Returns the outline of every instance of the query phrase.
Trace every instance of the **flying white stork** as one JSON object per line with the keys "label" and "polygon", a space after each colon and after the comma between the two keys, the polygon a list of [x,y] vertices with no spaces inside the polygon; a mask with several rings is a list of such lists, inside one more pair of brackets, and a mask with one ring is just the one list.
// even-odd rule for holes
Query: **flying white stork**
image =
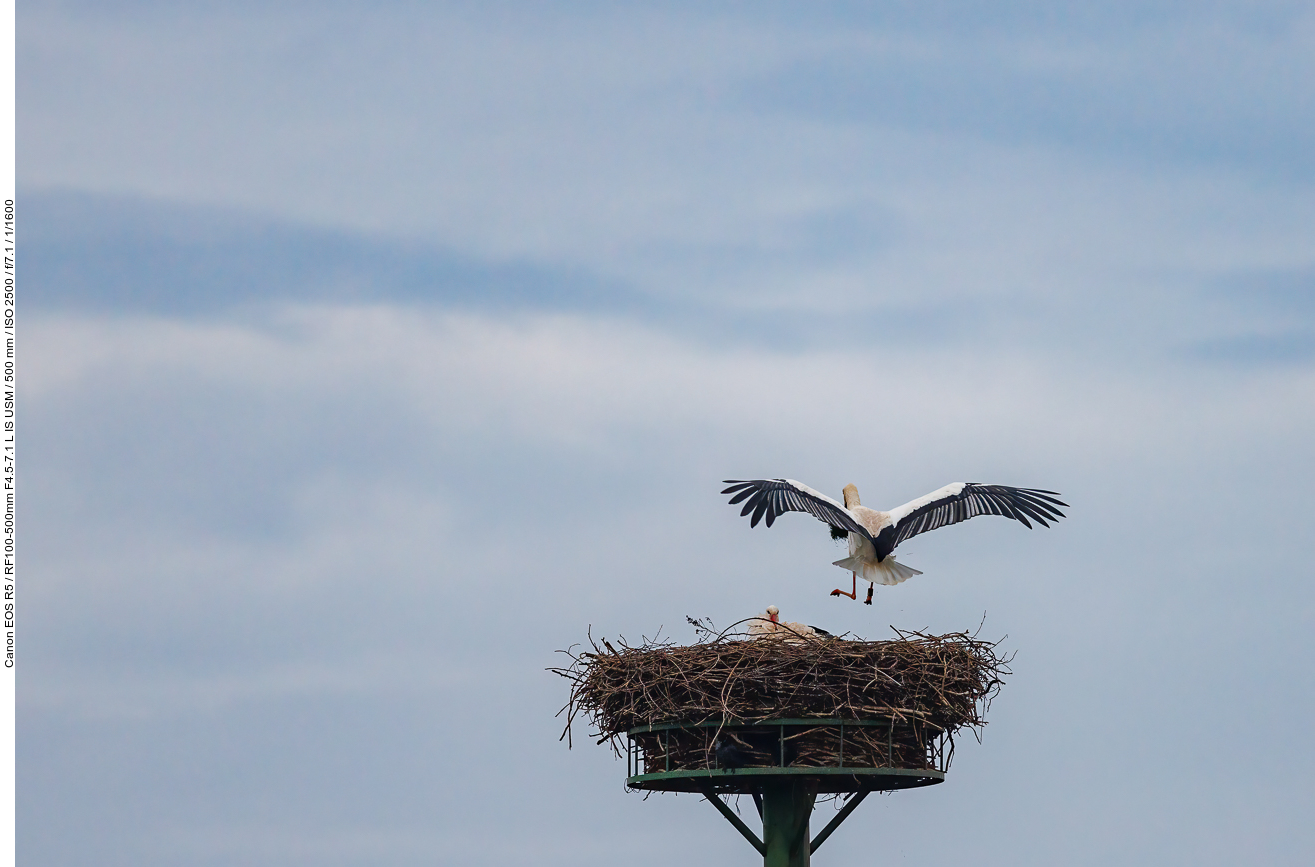
{"label": "flying white stork", "polygon": [[1043,526],[1064,516],[1056,506],[1068,507],[1051,491],[962,482],[954,483],[884,513],[861,505],[855,484],[844,487],[842,504],[799,482],[787,479],[725,480],[730,486],[721,493],[734,495],[729,502],[733,505],[747,499],[740,515],[748,516],[752,511],[751,528],[765,517],[768,528],[785,511],[806,512],[829,524],[836,538],[848,534],[849,556],[832,564],[854,572],[853,592],[836,589],[831,595],[844,595],[856,600],[859,574],[870,583],[865,604],[871,604],[874,584],[894,585],[922,572],[896,562],[891,552],[907,538],[980,515],[997,515],[1015,519],[1030,529],[1029,519]]}

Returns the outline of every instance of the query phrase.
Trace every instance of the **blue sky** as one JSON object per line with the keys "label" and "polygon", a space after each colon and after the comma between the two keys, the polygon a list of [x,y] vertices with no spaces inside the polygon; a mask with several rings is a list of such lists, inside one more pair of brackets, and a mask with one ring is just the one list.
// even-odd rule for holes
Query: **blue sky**
{"label": "blue sky", "polygon": [[[1315,395],[1315,17],[1304,4],[653,4],[640,11],[598,4],[26,4],[19,12],[19,193],[23,216],[23,673],[19,685],[20,855],[35,864],[361,865],[751,861],[752,852],[705,803],[623,793],[624,765],[590,744],[558,745],[563,685],[542,670],[586,633],[689,637],[686,614],[728,623],[775,603],[788,618],[881,638],[889,628],[983,629],[1019,655],[981,744],[962,745],[946,786],[869,801],[817,856],[824,863],[1308,864],[1315,852],[1307,789],[1315,758],[1300,722],[1315,711],[1310,670],[1315,603],[1305,542]],[[801,516],[753,531],[717,494],[721,478],[790,476],[833,494],[853,480],[869,505],[890,507],[957,479],[1057,488],[1074,508],[1049,532],[985,519],[916,539],[900,557],[926,573],[862,606],[826,595],[844,577],[824,528]]]}

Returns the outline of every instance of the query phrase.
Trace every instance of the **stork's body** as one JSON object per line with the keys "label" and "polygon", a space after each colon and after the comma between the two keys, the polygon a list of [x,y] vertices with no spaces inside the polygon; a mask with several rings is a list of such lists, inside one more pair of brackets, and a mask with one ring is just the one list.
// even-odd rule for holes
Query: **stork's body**
{"label": "stork's body", "polygon": [[774,605],[770,605],[764,613],[749,619],[748,632],[752,638],[773,638],[795,643],[804,639],[813,639],[832,638],[832,634],[820,628],[797,622],[782,622],[779,618],[779,609]]}
{"label": "stork's body", "polygon": [[906,565],[897,563],[893,555],[879,557],[873,542],[887,528],[894,524],[890,513],[871,509],[860,504],[858,491],[855,485],[849,484],[843,490],[845,507],[867,533],[849,532],[848,537],[849,556],[832,564],[848,569],[854,574],[854,588],[848,593],[839,589],[832,591],[832,595],[847,595],[853,599],[857,598],[856,582],[860,576],[870,583],[865,604],[871,604],[874,584],[896,585],[921,572]]}
{"label": "stork's body", "polygon": [[854,573],[854,592],[836,590],[831,593],[857,599],[857,581],[860,577],[870,583],[866,604],[871,604],[873,584],[894,585],[922,572],[896,562],[892,552],[897,545],[913,536],[986,513],[1014,519],[1031,528],[1030,519],[1043,526],[1064,516],[1056,506],[1067,506],[1050,491],[961,482],[952,484],[884,513],[861,505],[855,484],[846,485],[842,504],[792,479],[763,479],[750,481],[730,481],[723,493],[732,493],[731,505],[747,499],[741,515],[752,513],[751,527],[765,516],[767,527],[784,511],[804,511],[831,525],[834,534],[848,533],[849,556],[833,563]]}

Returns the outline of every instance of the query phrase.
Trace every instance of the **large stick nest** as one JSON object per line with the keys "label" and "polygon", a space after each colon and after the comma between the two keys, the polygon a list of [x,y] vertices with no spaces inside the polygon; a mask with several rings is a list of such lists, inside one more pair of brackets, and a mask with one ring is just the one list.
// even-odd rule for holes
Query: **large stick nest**
{"label": "large stick nest", "polygon": [[1010,659],[1000,655],[995,644],[966,633],[934,635],[896,630],[896,640],[873,641],[832,638],[748,639],[741,633],[716,633],[700,622],[692,621],[701,632],[697,643],[685,646],[646,640],[637,646],[590,639],[591,650],[566,652],[571,664],[551,670],[572,682],[563,737],[569,739],[574,722],[583,714],[601,744],[609,740],[618,751],[626,731],[643,725],[715,723],[719,725],[640,739],[650,759],[660,754],[663,768],[704,768],[716,766],[715,750],[731,741],[743,766],[775,765],[820,766],[836,763],[835,726],[799,730],[784,759],[767,733],[741,728],[722,730],[720,726],[743,726],[770,719],[888,720],[882,727],[845,727],[847,764],[864,754],[873,767],[927,768],[935,765],[934,738],[949,736],[966,725],[979,733],[991,701],[1002,685]]}

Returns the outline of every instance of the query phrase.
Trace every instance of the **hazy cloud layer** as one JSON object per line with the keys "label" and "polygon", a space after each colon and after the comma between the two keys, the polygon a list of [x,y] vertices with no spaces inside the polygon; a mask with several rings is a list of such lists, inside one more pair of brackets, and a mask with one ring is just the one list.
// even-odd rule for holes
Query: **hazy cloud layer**
{"label": "hazy cloud layer", "polygon": [[[750,861],[751,851],[705,803],[622,792],[623,767],[581,733],[572,752],[558,742],[563,685],[542,669],[587,633],[689,637],[686,614],[728,623],[775,602],[792,618],[878,638],[888,625],[1005,634],[1018,659],[982,744],[962,743],[946,786],[869,801],[817,858],[1003,864],[1308,864],[1315,849],[1306,790],[1315,755],[1292,726],[1311,714],[1315,584],[1303,553],[1315,412],[1310,14],[1302,5],[1111,5],[1095,11],[957,4],[893,8],[671,5],[637,14],[602,7],[241,5],[206,10],[150,4],[24,6],[20,20],[20,162],[23,214],[23,648],[19,743],[21,858],[59,864],[580,864]],[[721,478],[788,475],[830,492],[856,481],[867,503],[890,507],[957,478],[1057,488],[1074,507],[1051,531],[984,519],[914,540],[900,558],[927,573],[863,606],[826,596],[846,576],[823,526],[800,515],[754,531],[716,494]]]}

